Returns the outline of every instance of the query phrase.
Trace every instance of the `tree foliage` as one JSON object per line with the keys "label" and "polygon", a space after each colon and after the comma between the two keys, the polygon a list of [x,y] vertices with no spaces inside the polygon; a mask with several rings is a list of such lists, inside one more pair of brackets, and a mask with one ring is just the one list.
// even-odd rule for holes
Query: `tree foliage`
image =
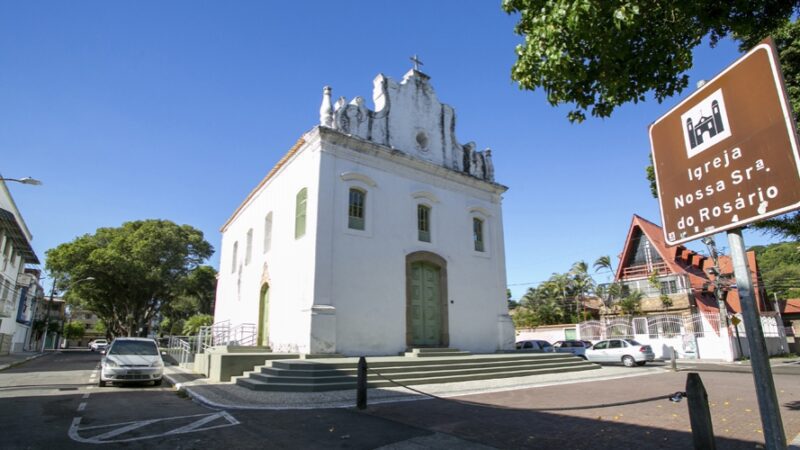
{"label": "tree foliage", "polygon": [[198,333],[201,327],[211,325],[213,322],[213,316],[206,314],[197,314],[187,319],[183,327],[182,334],[185,335],[194,335]]}
{"label": "tree foliage", "polygon": [[774,293],[781,299],[800,298],[800,242],[785,242],[764,246],[756,246],[751,248],[756,254],[761,277],[759,281],[765,288],[770,299]]}
{"label": "tree foliage", "polygon": [[86,329],[82,323],[75,322],[71,322],[64,326],[64,334],[67,340],[76,340],[80,339],[84,336]]}
{"label": "tree foliage", "polygon": [[[168,220],[145,220],[128,222],[117,228],[100,228],[95,233],[82,236],[48,251],[46,267],[53,275],[59,286],[69,286],[71,282],[93,276],[93,281],[74,284],[66,293],[68,301],[79,300],[82,305],[96,313],[106,326],[112,336],[133,335],[141,328],[146,327],[160,309],[167,308],[178,296],[187,294],[193,272],[200,270],[202,262],[213,253],[213,248],[203,237],[202,232],[188,225],[178,225]],[[205,279],[205,274],[198,277]]]}
{"label": "tree foliage", "polygon": [[503,9],[510,14],[520,14],[514,31],[525,39],[516,49],[517,60],[512,69],[512,78],[523,89],[543,88],[551,105],[572,104],[574,108],[568,114],[570,121],[579,122],[585,119],[587,112],[596,117],[609,117],[617,106],[626,103],[644,101],[649,92],[660,102],[683,91],[688,85],[686,71],[693,66],[693,50],[707,36],[712,46],[725,37],[731,35],[748,45],[776,32],[785,26],[798,5],[797,1],[777,0],[729,1],[698,0],[694,1],[670,0],[655,2],[640,0],[503,0]]}

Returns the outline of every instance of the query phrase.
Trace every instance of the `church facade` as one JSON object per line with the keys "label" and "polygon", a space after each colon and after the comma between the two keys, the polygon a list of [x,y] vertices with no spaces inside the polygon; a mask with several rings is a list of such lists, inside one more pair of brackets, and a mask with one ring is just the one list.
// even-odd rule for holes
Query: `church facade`
{"label": "church facade", "polygon": [[308,354],[391,355],[413,347],[451,347],[476,352],[490,352],[514,348],[514,328],[507,311],[505,264],[501,197],[507,188],[495,182],[490,150],[476,151],[474,143],[459,144],[455,135],[455,110],[438,100],[427,75],[412,68],[399,83],[380,74],[374,81],[374,110],[367,109],[362,98],[332,101],[330,87],[324,87],[319,126],[304,134],[249,195],[223,226],[215,321],[231,320],[231,324],[257,323],[259,344],[278,352],[296,352]]}

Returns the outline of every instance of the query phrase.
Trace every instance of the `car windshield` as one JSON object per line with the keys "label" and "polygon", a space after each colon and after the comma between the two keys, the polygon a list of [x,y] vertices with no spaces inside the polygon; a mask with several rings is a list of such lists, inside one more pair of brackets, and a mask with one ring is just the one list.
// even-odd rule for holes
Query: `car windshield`
{"label": "car windshield", "polygon": [[629,345],[636,346],[643,345],[638,342],[638,341],[630,339],[627,339],[626,341]]}
{"label": "car windshield", "polygon": [[144,341],[117,341],[112,346],[108,354],[117,355],[158,355],[158,350],[154,342]]}

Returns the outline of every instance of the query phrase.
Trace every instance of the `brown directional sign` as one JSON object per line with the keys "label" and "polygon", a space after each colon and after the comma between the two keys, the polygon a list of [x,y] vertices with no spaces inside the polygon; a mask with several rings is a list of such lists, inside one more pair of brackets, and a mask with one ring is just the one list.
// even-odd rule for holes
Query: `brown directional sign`
{"label": "brown directional sign", "polygon": [[649,130],[665,238],[669,245],[675,245],[800,208],[800,167],[796,132],[787,99],[773,42],[770,38],[757,46],[651,125]]}

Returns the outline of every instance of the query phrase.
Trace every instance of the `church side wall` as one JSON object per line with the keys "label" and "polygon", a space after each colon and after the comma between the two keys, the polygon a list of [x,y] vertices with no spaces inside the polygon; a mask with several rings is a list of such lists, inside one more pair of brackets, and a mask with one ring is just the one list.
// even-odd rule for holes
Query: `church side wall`
{"label": "church side wall", "polygon": [[[318,144],[309,143],[304,146],[255,196],[223,233],[215,316],[215,322],[230,320],[232,325],[243,323],[259,323],[260,292],[265,283],[269,286],[269,312],[268,325],[270,345],[275,352],[308,352],[310,310],[314,294],[314,279],[315,241],[317,220],[319,155],[315,148]],[[304,236],[295,240],[295,221],[296,195],[303,188],[307,188],[306,215],[306,230]],[[269,249],[265,251],[266,220],[270,212],[272,225]],[[247,234],[252,229],[252,246],[249,263],[247,260]],[[238,242],[235,263],[232,258],[234,242]]]}
{"label": "church side wall", "polygon": [[[330,206],[320,211],[320,231],[318,246],[316,302],[335,306],[337,352],[348,355],[379,355],[396,354],[406,349],[406,255],[419,251],[433,252],[446,260],[449,346],[475,352],[495,352],[501,345],[498,338],[498,317],[507,313],[505,302],[505,274],[501,209],[498,195],[404,166],[385,159],[324,143],[320,171],[324,188],[319,201]],[[351,186],[367,191],[365,231],[348,229],[348,195]],[[432,208],[432,243],[419,242],[417,232],[417,204],[426,204]],[[486,252],[476,252],[473,247],[472,217],[484,219]],[[329,232],[322,231],[327,223],[332,225]]]}

